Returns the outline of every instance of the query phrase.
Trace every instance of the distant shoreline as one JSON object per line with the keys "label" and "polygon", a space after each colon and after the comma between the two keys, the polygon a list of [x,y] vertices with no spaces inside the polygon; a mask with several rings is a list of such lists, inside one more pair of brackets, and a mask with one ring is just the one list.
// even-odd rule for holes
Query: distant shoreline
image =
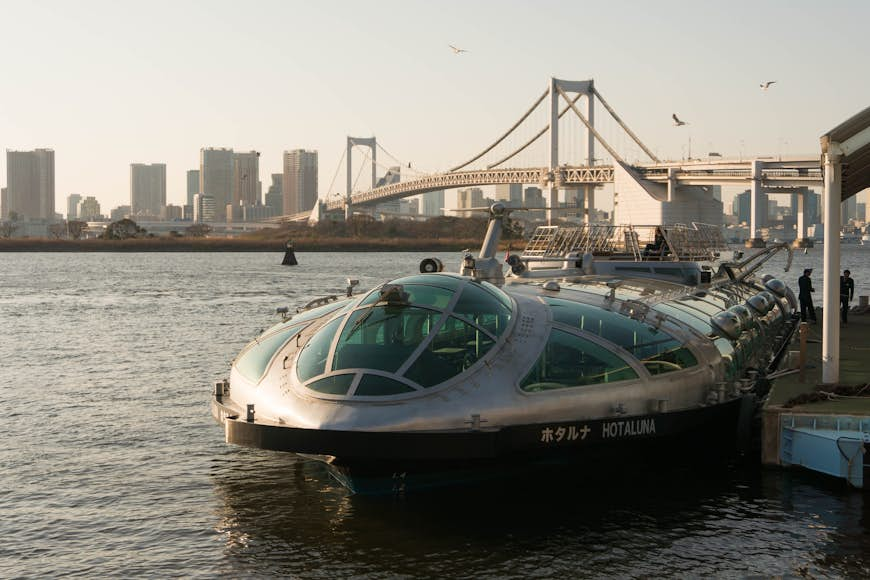
{"label": "distant shoreline", "polygon": [[[284,242],[270,240],[228,239],[211,238],[191,239],[150,238],[119,240],[90,239],[86,240],[55,240],[34,238],[0,240],[0,253],[17,252],[277,252],[284,252]],[[481,240],[450,240],[386,239],[323,238],[294,240],[295,252],[327,252],[414,251],[459,251],[465,248],[477,248]]]}

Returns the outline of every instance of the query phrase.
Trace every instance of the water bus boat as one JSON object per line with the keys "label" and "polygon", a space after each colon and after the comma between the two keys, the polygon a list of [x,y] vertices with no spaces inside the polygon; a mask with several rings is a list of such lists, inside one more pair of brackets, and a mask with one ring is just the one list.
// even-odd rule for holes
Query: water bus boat
{"label": "water bus boat", "polygon": [[495,203],[479,255],[465,254],[458,274],[443,272],[437,259],[423,260],[420,271],[359,294],[321,300],[279,322],[247,345],[233,361],[229,378],[216,382],[210,406],[229,443],[295,453],[325,462],[331,474],[353,491],[364,493],[406,491],[458,482],[505,469],[568,464],[598,470],[608,461],[626,464],[655,454],[704,453],[733,448],[747,439],[764,387],[764,377],[774,371],[795,327],[795,296],[781,280],[754,274],[783,245],[765,249],[750,257],[723,260],[710,229],[680,226],[654,228],[647,244],[637,228],[545,227],[536,231],[522,254],[497,257],[500,231],[509,209]]}

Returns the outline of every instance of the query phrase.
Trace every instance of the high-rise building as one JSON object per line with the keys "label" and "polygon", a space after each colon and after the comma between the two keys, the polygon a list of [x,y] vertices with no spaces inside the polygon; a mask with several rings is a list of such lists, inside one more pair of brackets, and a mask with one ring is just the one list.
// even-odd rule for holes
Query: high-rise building
{"label": "high-rise building", "polygon": [[495,186],[495,199],[498,201],[503,201],[514,207],[521,207],[523,200],[523,189],[522,184],[499,184]]}
{"label": "high-rise building", "polygon": [[149,164],[134,163],[130,165],[130,200],[131,212],[134,217],[147,217],[156,218],[160,216],[161,210],[166,204],[166,165],[161,163]]}
{"label": "high-rise building", "polygon": [[283,214],[292,214],[311,210],[317,202],[318,194],[318,151],[298,150],[285,151],[283,157]]}
{"label": "high-rise building", "polygon": [[77,209],[77,214],[79,220],[86,221],[97,221],[103,219],[99,202],[92,196],[88,196],[79,202]]}
{"label": "high-rise building", "polygon": [[421,214],[428,216],[443,216],[444,200],[445,196],[444,189],[423,194],[421,197]]}
{"label": "high-rise building", "polygon": [[8,188],[4,187],[0,189],[0,220],[8,219],[8,210],[7,189]]}
{"label": "high-rise building", "polygon": [[10,212],[16,212],[21,218],[35,220],[53,220],[55,216],[55,184],[54,151],[50,149],[37,149],[33,151],[19,151],[7,150],[7,192],[4,210],[6,218]]}
{"label": "high-rise building", "polygon": [[131,209],[129,205],[123,205],[117,207],[110,210],[110,220],[114,222],[115,221],[119,221],[125,218],[129,218],[131,213]]}
{"label": "high-rise building", "polygon": [[209,196],[200,193],[194,196],[193,211],[193,222],[200,223],[210,222],[215,220],[215,204],[214,199]]}
{"label": "high-rise building", "polygon": [[857,196],[854,195],[841,203],[841,224],[846,225],[851,220],[857,218]]}
{"label": "high-rise building", "polygon": [[233,201],[233,150],[226,148],[201,148],[200,153],[200,176],[199,193],[211,198],[215,208],[225,208],[227,204]]}
{"label": "high-rise building", "polygon": [[271,174],[271,178],[272,182],[265,196],[265,205],[274,209],[277,215],[283,211],[283,190],[282,186],[283,178],[283,174]]}
{"label": "high-rise building", "polygon": [[199,188],[200,180],[200,170],[189,170],[186,172],[187,184],[187,201],[186,205],[193,206],[193,196],[200,192]]}
{"label": "high-rise building", "polygon": [[233,193],[231,201],[235,206],[246,205],[261,205],[259,178],[259,161],[260,153],[256,151],[233,153]]}
{"label": "high-rise building", "polygon": [[[479,208],[484,206],[484,201],[483,190],[476,187],[461,189],[457,190],[457,209],[462,209]],[[468,217],[468,215],[464,215],[461,217]]]}
{"label": "high-rise building", "polygon": [[[738,217],[738,223],[744,223],[749,224],[751,221],[751,191],[748,190],[736,195],[732,201],[732,213]],[[769,201],[767,193],[759,193],[759,202],[764,211],[762,212],[761,223],[757,227],[764,227],[768,226],[769,207]]]}
{"label": "high-rise building", "polygon": [[[805,197],[804,216],[805,224],[809,225],[816,224],[821,222],[819,210],[820,210],[820,202],[821,196],[810,189]],[[797,194],[790,194],[790,206],[792,215],[797,216],[798,210],[798,205]]]}
{"label": "high-rise building", "polygon": [[70,194],[67,198],[67,216],[66,218],[68,221],[78,219],[78,204],[82,201],[82,196],[79,194]]}

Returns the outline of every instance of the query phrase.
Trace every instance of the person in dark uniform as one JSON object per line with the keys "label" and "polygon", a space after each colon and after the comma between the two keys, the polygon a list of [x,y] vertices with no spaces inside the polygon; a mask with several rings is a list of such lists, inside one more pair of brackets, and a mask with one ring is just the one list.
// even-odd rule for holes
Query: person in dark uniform
{"label": "person in dark uniform", "polygon": [[803,274],[798,280],[799,290],[799,298],[801,314],[801,321],[807,321],[807,314],[809,314],[809,320],[816,323],[816,317],[811,294],[814,290],[810,276],[813,269],[804,269]]}
{"label": "person in dark uniform", "polygon": [[854,298],[854,281],[850,276],[850,270],[844,270],[843,274],[840,278],[840,291],[841,313],[841,320],[843,324],[847,324],[847,318],[849,306],[849,302]]}

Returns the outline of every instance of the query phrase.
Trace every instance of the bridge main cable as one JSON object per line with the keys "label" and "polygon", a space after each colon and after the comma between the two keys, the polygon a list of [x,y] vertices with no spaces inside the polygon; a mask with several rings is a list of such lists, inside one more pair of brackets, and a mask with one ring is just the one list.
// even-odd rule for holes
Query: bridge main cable
{"label": "bridge main cable", "polygon": [[[527,148],[545,133],[549,128],[549,126],[544,126],[540,131],[524,144],[510,154],[491,164],[487,165],[486,169],[491,169],[498,166],[512,158]],[[584,95],[580,93],[564,109],[559,113],[558,118],[561,119],[570,108],[571,103],[575,103]]]}
{"label": "bridge main cable", "polygon": [[569,98],[567,94],[560,86],[556,85],[556,89],[563,98],[568,102],[570,107],[589,130],[610,154],[616,162],[623,164],[625,162],[618,154],[603,138],[590,123]]}
{"label": "bridge main cable", "polygon": [[520,124],[526,120],[529,116],[540,104],[549,93],[546,89],[541,95],[523,116],[505,133],[501,137],[479,154],[466,162],[449,169],[449,172],[453,172],[463,168],[477,160],[493,149],[512,133]]}
{"label": "bridge main cable", "polygon": [[630,129],[610,106],[598,91],[593,87],[592,89],[595,95],[605,108],[617,122],[632,138],[654,162],[659,163],[660,159],[650,151]]}

